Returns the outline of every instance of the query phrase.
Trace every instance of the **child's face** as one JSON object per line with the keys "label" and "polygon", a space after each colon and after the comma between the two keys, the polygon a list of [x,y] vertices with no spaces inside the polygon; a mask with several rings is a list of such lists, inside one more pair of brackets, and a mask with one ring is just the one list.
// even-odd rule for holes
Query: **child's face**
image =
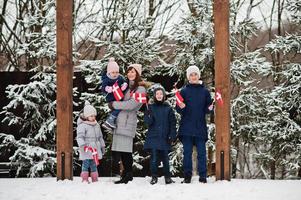
{"label": "child's face", "polygon": [[155,97],[157,101],[163,101],[164,95],[162,90],[157,90],[155,94]]}
{"label": "child's face", "polygon": [[189,76],[189,81],[191,84],[195,84],[199,83],[199,78],[197,73],[191,73]]}
{"label": "child's face", "polygon": [[111,73],[110,71],[110,76],[114,79],[118,77],[119,76],[119,72],[117,71],[112,71]]}
{"label": "child's face", "polygon": [[87,117],[87,120],[91,122],[95,121],[96,120],[96,116],[94,115]]}

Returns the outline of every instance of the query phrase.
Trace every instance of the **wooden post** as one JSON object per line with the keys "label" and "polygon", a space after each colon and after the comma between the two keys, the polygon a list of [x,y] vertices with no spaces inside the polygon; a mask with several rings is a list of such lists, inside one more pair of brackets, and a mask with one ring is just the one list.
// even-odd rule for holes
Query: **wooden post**
{"label": "wooden post", "polygon": [[221,91],[222,97],[224,102],[223,106],[216,105],[215,113],[216,135],[216,180],[230,180],[230,138],[231,140],[230,133],[230,63],[229,40],[229,0],[214,0],[214,6],[213,4],[214,14],[214,21],[215,43],[215,88]]}
{"label": "wooden post", "polygon": [[73,151],[73,102],[72,96],[73,92],[73,73],[72,50],[72,18],[73,0],[56,0],[57,6],[56,16],[57,24],[57,42],[56,40],[57,48],[57,55],[56,59],[57,71],[57,106],[56,110],[57,118],[57,130],[56,134],[57,144],[57,180],[62,180],[66,179],[73,180],[73,157],[72,159]]}

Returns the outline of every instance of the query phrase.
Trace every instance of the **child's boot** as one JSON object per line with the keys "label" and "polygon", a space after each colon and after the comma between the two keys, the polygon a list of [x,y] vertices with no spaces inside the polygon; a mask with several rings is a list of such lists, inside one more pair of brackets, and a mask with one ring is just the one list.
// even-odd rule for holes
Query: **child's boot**
{"label": "child's boot", "polygon": [[111,114],[103,124],[102,126],[108,130],[111,131],[116,128],[116,117]]}
{"label": "child's boot", "polygon": [[93,182],[97,182],[98,180],[98,172],[97,171],[95,172],[91,172],[92,183]]}
{"label": "child's boot", "polygon": [[82,178],[82,182],[84,182],[89,183],[89,179],[88,181],[89,176],[89,172],[81,172],[81,175],[80,175]]}

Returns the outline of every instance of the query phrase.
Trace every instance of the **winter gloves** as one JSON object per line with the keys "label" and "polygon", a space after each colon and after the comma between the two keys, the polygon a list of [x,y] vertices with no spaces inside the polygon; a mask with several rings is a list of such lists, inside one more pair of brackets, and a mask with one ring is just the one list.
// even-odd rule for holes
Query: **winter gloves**
{"label": "winter gloves", "polygon": [[[113,87],[111,86],[107,86],[106,85],[105,90],[107,93],[112,93],[113,91]],[[121,86],[121,90],[124,91],[127,89],[128,85],[125,81]]]}

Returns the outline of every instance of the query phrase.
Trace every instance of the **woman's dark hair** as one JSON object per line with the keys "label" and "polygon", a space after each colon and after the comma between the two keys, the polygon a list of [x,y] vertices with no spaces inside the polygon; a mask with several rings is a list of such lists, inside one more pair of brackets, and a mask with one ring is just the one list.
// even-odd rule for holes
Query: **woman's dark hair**
{"label": "woman's dark hair", "polygon": [[136,90],[138,87],[140,82],[142,82],[142,79],[140,75],[135,68],[131,67],[129,67],[126,71],[127,74],[130,70],[134,69],[136,73],[136,77],[134,81],[134,83],[130,88],[131,91]]}

